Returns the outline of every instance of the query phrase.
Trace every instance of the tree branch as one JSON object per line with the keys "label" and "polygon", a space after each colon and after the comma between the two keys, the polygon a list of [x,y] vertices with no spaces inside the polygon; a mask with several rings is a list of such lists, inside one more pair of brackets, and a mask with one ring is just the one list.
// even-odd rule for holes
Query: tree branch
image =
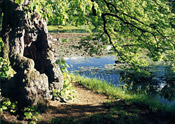
{"label": "tree branch", "polygon": [[126,21],[122,18],[115,14],[109,13],[105,13],[102,15],[106,16],[110,16],[115,17],[121,21],[125,24],[128,25],[126,24],[130,25],[135,28],[139,30],[141,30],[139,31],[146,33],[144,32],[153,33],[149,31],[141,28],[127,21]]}
{"label": "tree branch", "polygon": [[107,23],[105,19],[105,15],[103,13],[102,16],[104,27],[103,26],[104,30],[104,33],[108,36],[110,44],[111,44],[113,48],[121,58],[124,62],[125,60],[122,56],[121,54],[116,48],[112,41],[111,37],[106,28],[106,25]]}

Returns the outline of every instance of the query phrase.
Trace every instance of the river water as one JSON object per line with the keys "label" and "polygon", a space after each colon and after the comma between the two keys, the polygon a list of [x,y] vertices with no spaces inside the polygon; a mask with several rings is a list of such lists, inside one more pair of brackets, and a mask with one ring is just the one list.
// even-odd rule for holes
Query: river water
{"label": "river water", "polygon": [[96,78],[100,80],[104,80],[111,83],[116,86],[120,84],[119,82],[120,78],[120,70],[115,70],[114,71],[113,66],[115,63],[115,56],[104,56],[102,57],[97,57],[99,58],[93,57],[81,57],[65,58],[66,62],[68,65],[72,65],[72,67],[67,69],[70,72],[77,73],[84,76],[92,78]]}

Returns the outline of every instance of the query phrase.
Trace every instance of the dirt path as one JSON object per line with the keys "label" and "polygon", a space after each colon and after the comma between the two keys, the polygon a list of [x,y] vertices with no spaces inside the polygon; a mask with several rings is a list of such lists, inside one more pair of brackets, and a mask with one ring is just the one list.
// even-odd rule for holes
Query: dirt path
{"label": "dirt path", "polygon": [[[107,96],[103,94],[99,94],[92,92],[92,91],[85,88],[81,85],[76,83],[74,83],[74,87],[77,93],[76,97],[74,100],[67,103],[61,103],[57,101],[49,101],[49,107],[47,108],[43,108],[43,110],[46,109],[40,116],[39,114],[40,121],[37,123],[42,124],[50,124],[51,122],[51,120],[56,120],[56,122],[55,121],[51,123],[58,124],[56,123],[64,124],[64,123],[68,124],[72,124],[71,120],[77,120],[83,123],[82,121],[86,120],[90,116],[98,114],[102,114],[106,112],[107,109],[106,108],[105,103],[110,100]],[[28,121],[22,120],[17,119],[17,116],[12,115],[6,112],[0,121],[0,124],[10,124],[14,123],[21,124],[28,124]],[[56,119],[63,119],[61,122]],[[71,119],[70,122],[69,122],[68,118]]]}
{"label": "dirt path", "polygon": [[[39,124],[173,124],[175,123],[174,119],[170,120],[169,115],[165,115],[167,114],[160,111],[156,112],[151,111],[148,106],[132,103],[128,103],[121,100],[113,100],[109,99],[106,95],[102,94],[97,94],[87,89],[80,85],[76,84],[75,85],[75,89],[77,92],[77,96],[75,100],[68,103],[60,103],[56,101],[49,101],[49,107],[45,107],[46,111],[39,115],[40,120],[36,123]],[[21,120],[17,119],[17,116],[11,115],[7,113],[6,114],[2,119],[0,124],[28,124],[28,121]],[[107,104],[108,101],[112,101],[108,103]]]}
{"label": "dirt path", "polygon": [[75,100],[68,103],[60,103],[56,101],[49,101],[50,107],[48,108],[46,113],[42,114],[42,122],[47,122],[53,118],[74,118],[80,120],[80,119],[84,119],[91,115],[104,113],[106,110],[105,105],[104,105],[107,101],[111,100],[105,95],[101,94],[97,94],[93,92],[92,91],[85,88],[81,85],[77,84],[73,84],[75,85],[75,89],[77,93]]}
{"label": "dirt path", "polygon": [[113,100],[109,99],[106,95],[102,94],[97,94],[87,89],[80,85],[76,84],[75,85],[75,89],[77,92],[77,97],[74,101],[67,103],[60,103],[52,101],[50,101],[50,106],[47,110],[46,113],[42,114],[42,118],[39,124],[92,124],[141,124],[174,124],[174,121],[171,123],[169,118],[167,117],[169,116],[164,115],[160,112],[154,112],[148,108],[148,106],[130,103],[127,103],[121,100]]}

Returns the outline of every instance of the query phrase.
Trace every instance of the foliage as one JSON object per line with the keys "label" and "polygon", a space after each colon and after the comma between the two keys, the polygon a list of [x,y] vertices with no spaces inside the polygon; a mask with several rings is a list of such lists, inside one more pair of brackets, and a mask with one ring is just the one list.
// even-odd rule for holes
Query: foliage
{"label": "foliage", "polygon": [[[66,1],[58,0],[49,0],[48,3],[52,5],[51,8],[51,10],[53,14],[52,18],[49,18],[49,24],[55,24],[64,25],[68,24],[75,25],[82,25],[86,23],[87,17],[83,15],[87,14],[86,13],[86,10],[90,11],[92,6],[92,4],[91,0],[64,0]],[[80,17],[82,18],[79,18]]]}
{"label": "foliage", "polygon": [[[55,24],[64,25],[67,23],[72,23],[78,25],[83,24],[86,22],[86,18],[87,17],[83,16],[85,14],[85,10],[90,10],[92,5],[92,4],[91,0],[63,0],[65,1],[59,0],[29,0],[29,3],[26,7],[25,5],[25,9],[29,14],[35,11],[36,12],[40,14],[43,18],[48,19],[50,24]],[[20,5],[21,5],[26,1],[22,0],[16,0],[14,1]],[[81,20],[79,17],[79,16],[82,15],[82,16]]]}
{"label": "foliage", "polygon": [[15,73],[13,69],[10,67],[8,62],[4,59],[0,57],[0,79],[4,80],[2,79],[13,77]]}
{"label": "foliage", "polygon": [[17,111],[17,102],[11,102],[10,99],[6,98],[5,98],[1,96],[2,97],[0,101],[1,102],[0,107],[0,112],[4,113],[2,112],[4,111],[8,111],[12,113],[16,113]]}
{"label": "foliage", "polygon": [[53,93],[53,99],[56,100],[60,101],[61,102],[66,102],[72,100],[74,100],[76,96],[76,92],[71,82],[69,75],[66,75],[64,72],[63,76],[64,74],[64,80],[63,89],[57,90],[58,89],[54,90],[53,89],[52,95]]}
{"label": "foliage", "polygon": [[67,74],[65,73],[69,71],[66,69],[70,67],[69,66],[68,63],[67,65],[64,59],[60,59],[55,62],[59,65],[64,77],[63,89],[56,89],[52,91],[54,101],[55,100],[57,100],[62,102],[66,102],[72,100],[76,97],[76,92],[71,82],[70,76]]}
{"label": "foliage", "polygon": [[[72,25],[80,25],[85,24],[94,26],[96,31],[95,36],[103,42],[107,42],[113,45],[113,48],[118,56],[120,56],[121,61],[124,61],[130,64],[134,67],[139,66],[143,67],[148,64],[143,56],[143,55],[151,58],[155,61],[167,60],[172,61],[174,60],[174,32],[175,34],[174,25],[174,21],[175,15],[173,11],[172,7],[174,3],[163,0],[154,0],[156,1],[148,0],[140,0],[124,1],[112,0],[114,1],[106,0],[84,0],[86,1],[78,0],[70,0],[62,1],[56,0],[51,2],[53,6],[52,7],[52,12],[55,19],[56,24],[65,25],[66,22]],[[52,23],[52,17],[49,22]],[[97,35],[98,31],[98,37]]]}
{"label": "foliage", "polygon": [[[14,70],[10,67],[8,61],[4,59],[1,57],[0,58],[0,80],[4,80],[2,79],[13,77],[14,73],[15,74]],[[1,37],[0,40],[0,53],[1,51],[2,46],[3,48],[3,43]]]}
{"label": "foliage", "polygon": [[15,3],[22,5],[22,4],[24,0],[15,0]]}
{"label": "foliage", "polygon": [[29,124],[36,124],[36,121],[38,121],[38,113],[34,107],[35,106],[31,106],[23,108],[19,108],[17,100],[16,102],[12,102],[10,99],[2,97],[2,99],[0,101],[1,102],[0,107],[0,113],[2,113],[6,111],[7,111],[13,114],[19,114],[19,111],[23,113],[25,118],[25,119],[29,121]]}
{"label": "foliage", "polygon": [[28,106],[30,107],[25,107],[23,110],[24,115],[26,119],[30,121],[30,123],[28,124],[35,124],[36,121],[38,121],[37,114],[38,116],[38,112],[36,112],[35,108],[32,106]]}
{"label": "foliage", "polygon": [[[169,45],[173,42],[172,38],[170,36],[173,36],[174,32],[174,30],[171,26],[172,18],[174,18],[174,13],[172,13],[169,6],[168,6],[166,1],[148,1],[144,0],[136,1],[138,0],[128,1],[120,1],[114,0],[111,4],[108,0],[104,0],[102,1],[97,1],[99,6],[100,5],[104,4],[106,6],[100,6],[101,12],[101,16],[97,17],[100,18],[102,17],[103,21],[101,22],[102,28],[102,32],[104,32],[108,38],[109,42],[110,42],[114,45],[116,50],[120,53],[117,53],[122,56],[124,60],[132,58],[132,55],[142,50],[141,48],[148,49],[149,51],[148,56],[153,57],[153,59],[159,59],[154,57],[160,57],[159,53],[160,54],[166,48],[168,44],[163,43],[167,40],[169,41]],[[169,37],[169,39],[165,39],[168,38]]]}
{"label": "foliage", "polygon": [[25,11],[28,13],[29,17],[30,17],[33,12],[36,12],[40,15],[45,19],[47,19],[47,18],[52,16],[51,5],[52,4],[48,4],[51,2],[44,0],[27,0],[27,2],[30,2],[26,4],[26,2],[25,4],[26,0],[15,0],[15,3],[21,5],[19,6],[23,6]]}
{"label": "foliage", "polygon": [[[36,11],[45,18],[48,18],[50,24],[65,25],[67,24],[76,26],[81,25],[87,25],[95,27],[95,37],[102,41],[110,43],[115,51],[117,56],[120,56],[121,61],[124,61],[130,64],[134,67],[139,66],[144,66],[148,64],[142,56],[146,56],[151,58],[155,61],[168,60],[173,62],[175,57],[174,52],[174,38],[175,28],[174,23],[175,15],[173,7],[175,5],[173,1],[159,0],[151,1],[153,0],[133,0],[127,1],[119,0],[121,1],[115,0],[112,1],[110,0],[55,0],[30,0],[30,3],[26,9],[29,13]],[[16,2],[20,3],[24,0],[16,0]]]}
{"label": "foliage", "polygon": [[127,71],[120,73],[120,83],[124,82],[124,85],[121,85],[123,89],[124,88],[128,91],[132,91],[138,93],[146,94],[148,93],[155,92],[156,88],[153,87],[157,85],[158,85],[159,82],[155,79],[153,77],[148,71],[144,71],[144,70],[141,72],[136,72],[132,70],[128,71]]}
{"label": "foliage", "polygon": [[68,72],[67,68],[71,67],[67,64],[66,65],[66,61],[62,58],[58,60],[57,59],[56,64],[58,64],[60,68],[60,70],[63,72],[61,73]]}

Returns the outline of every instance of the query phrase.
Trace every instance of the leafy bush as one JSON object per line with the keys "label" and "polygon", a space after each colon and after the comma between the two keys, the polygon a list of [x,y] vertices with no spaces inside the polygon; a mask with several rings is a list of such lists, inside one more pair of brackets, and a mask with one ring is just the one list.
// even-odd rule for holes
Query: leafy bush
{"label": "leafy bush", "polygon": [[71,67],[67,64],[66,65],[66,61],[62,58],[58,60],[57,59],[56,64],[58,64],[62,73],[67,72],[68,72],[67,68]]}
{"label": "leafy bush", "polygon": [[4,111],[8,111],[12,113],[16,113],[17,109],[17,102],[11,102],[10,99],[6,98],[3,98],[1,95],[2,99],[0,102],[1,102],[0,107],[0,112],[3,113]]}
{"label": "leafy bush", "polygon": [[53,99],[56,100],[60,101],[61,102],[66,102],[72,100],[76,97],[76,92],[72,84],[71,84],[69,75],[63,74],[65,78],[64,77],[65,80],[63,85],[63,89],[59,90],[55,89],[57,90],[53,90],[52,95],[53,93]]}
{"label": "leafy bush", "polygon": [[[15,73],[13,69],[9,66],[9,62],[1,57],[0,58],[0,80],[2,80],[6,78],[13,77],[14,73]],[[0,51],[1,53],[1,49],[3,46],[3,42],[1,38],[0,39]]]}
{"label": "leafy bush", "polygon": [[[6,78],[12,77],[14,73],[13,69],[11,68],[6,60],[1,57],[0,58],[0,81],[5,79]],[[0,108],[0,112],[2,113],[4,111],[8,111],[12,113],[15,113],[17,109],[16,110],[16,106],[17,102],[13,103],[9,100],[11,99],[5,98],[3,97],[1,93],[1,88],[0,91],[0,103],[1,101]],[[1,38],[0,39],[0,51],[1,53],[1,49],[3,46],[3,42]]]}
{"label": "leafy bush", "polygon": [[0,57],[0,79],[2,79],[2,80],[6,78],[13,77],[14,73],[15,73],[13,69],[11,68],[6,60]]}
{"label": "leafy bush", "polygon": [[76,92],[72,84],[71,85],[71,80],[70,75],[69,75],[65,72],[68,72],[67,68],[69,68],[69,67],[68,63],[67,65],[64,59],[59,59],[61,60],[57,60],[56,63],[57,64],[59,65],[64,77],[64,80],[63,89],[56,89],[52,91],[53,99],[56,100],[60,101],[61,102],[66,102],[74,99],[76,95]]}
{"label": "leafy bush", "polygon": [[35,121],[39,121],[38,120],[36,116],[38,115],[38,111],[37,113],[34,107],[35,106],[27,106],[29,107],[25,107],[23,111],[24,115],[27,120]]}

